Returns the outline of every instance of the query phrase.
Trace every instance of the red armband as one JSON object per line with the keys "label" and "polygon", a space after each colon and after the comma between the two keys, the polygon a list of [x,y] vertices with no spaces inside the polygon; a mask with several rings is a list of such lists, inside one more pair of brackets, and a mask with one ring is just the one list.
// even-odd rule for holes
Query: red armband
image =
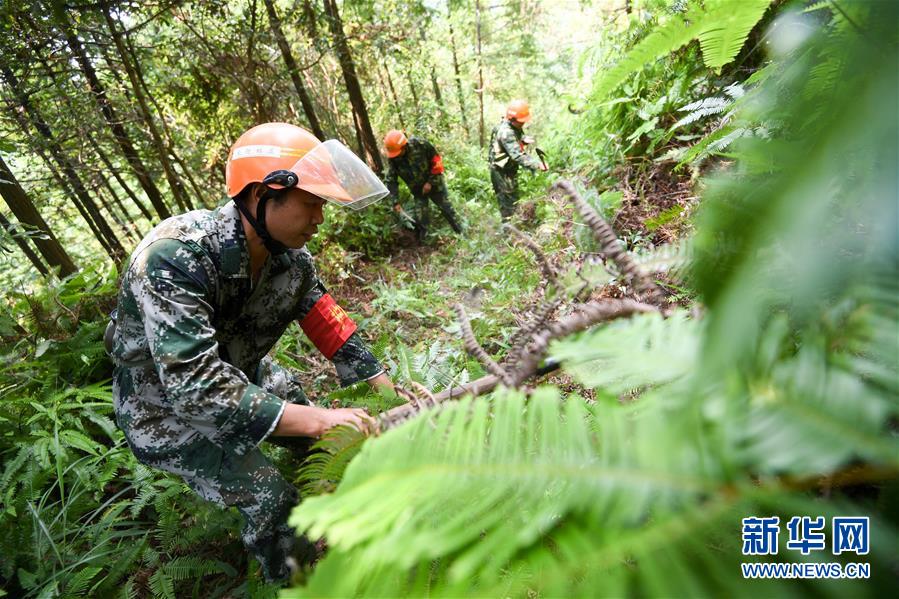
{"label": "red armband", "polygon": [[431,168],[430,173],[434,175],[440,174],[444,174],[444,167],[442,161],[442,157],[437,153],[432,159],[431,164]]}
{"label": "red armband", "polygon": [[307,315],[300,322],[300,326],[306,335],[326,358],[331,359],[336,352],[356,330],[357,326],[349,316],[335,301],[329,294],[325,294],[315,303]]}

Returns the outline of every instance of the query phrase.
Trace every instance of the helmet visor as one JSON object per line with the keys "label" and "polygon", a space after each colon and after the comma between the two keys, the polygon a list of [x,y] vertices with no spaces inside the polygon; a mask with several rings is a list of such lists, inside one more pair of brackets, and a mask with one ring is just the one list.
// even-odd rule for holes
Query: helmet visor
{"label": "helmet visor", "polygon": [[316,146],[296,162],[290,170],[298,176],[297,187],[305,190],[327,201],[358,210],[388,195],[388,191],[382,182],[368,166],[345,146],[337,140],[328,140]]}

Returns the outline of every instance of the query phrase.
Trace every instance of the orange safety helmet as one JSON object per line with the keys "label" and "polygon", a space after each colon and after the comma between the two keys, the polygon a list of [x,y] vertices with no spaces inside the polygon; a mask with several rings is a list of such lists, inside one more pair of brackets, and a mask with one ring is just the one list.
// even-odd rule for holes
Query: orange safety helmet
{"label": "orange safety helmet", "polygon": [[[228,197],[236,197],[249,183],[261,183],[267,176],[276,171],[289,169],[303,156],[321,143],[316,137],[301,127],[286,123],[275,122],[262,124],[252,128],[239,137],[230,150],[226,166],[226,184]],[[276,188],[280,186],[271,185]]]}
{"label": "orange safety helmet", "polygon": [[[226,186],[228,194],[259,235],[271,253],[276,254],[286,251],[286,246],[271,237],[265,223],[265,205],[275,191],[298,187],[327,201],[357,210],[387,195],[388,190],[368,166],[337,140],[320,141],[305,129],[286,123],[275,122],[256,126],[241,135],[231,148],[226,165]],[[259,199],[254,217],[238,195],[251,183],[261,183],[268,189]]]}
{"label": "orange safety helmet", "polygon": [[404,147],[408,144],[408,140],[405,134],[399,130],[391,130],[384,136],[384,142],[386,153],[389,158],[393,158],[402,153]]}
{"label": "orange safety helmet", "polygon": [[519,99],[518,100],[514,100],[507,106],[506,117],[509,120],[515,120],[522,123],[527,123],[531,118],[528,101]]}

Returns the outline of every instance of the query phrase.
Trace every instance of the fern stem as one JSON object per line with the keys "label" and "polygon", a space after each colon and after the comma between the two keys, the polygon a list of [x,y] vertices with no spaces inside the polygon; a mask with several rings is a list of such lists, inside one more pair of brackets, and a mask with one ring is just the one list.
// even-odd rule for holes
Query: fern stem
{"label": "fern stem", "polygon": [[642,272],[625,249],[612,228],[580,195],[570,181],[559,181],[552,187],[564,193],[575,205],[601,245],[603,253],[607,255],[619,268],[627,281],[634,287],[638,297],[645,298],[655,304],[661,303],[663,297],[661,292],[649,276]]}
{"label": "fern stem", "polygon": [[[449,401],[459,399],[467,395],[478,396],[492,391],[501,381],[494,375],[487,375],[471,382],[444,390],[433,396],[434,406]],[[385,431],[398,425],[419,413],[420,409],[411,402],[390,409],[378,416],[380,430]]]}
{"label": "fern stem", "polygon": [[458,303],[453,306],[457,314],[462,332],[464,345],[467,352],[480,361],[489,372],[494,375],[505,384],[511,383],[511,379],[508,373],[488,355],[486,351],[479,344],[474,335],[464,307]]}
{"label": "fern stem", "polygon": [[510,342],[510,349],[503,362],[503,367],[509,367],[518,362],[522,354],[527,347],[529,338],[536,332],[539,327],[543,326],[561,304],[562,300],[559,298],[548,300],[544,300],[531,317],[515,334]]}
{"label": "fern stem", "polygon": [[640,312],[654,312],[659,311],[656,307],[629,299],[623,299],[589,303],[582,306],[573,314],[554,323],[541,332],[533,336],[516,371],[512,375],[511,387],[520,387],[525,380],[534,374],[551,340],[583,330],[597,323],[624,317]]}
{"label": "fern stem", "polygon": [[503,223],[503,230],[510,232],[524,245],[534,254],[540,265],[544,276],[547,282],[555,282],[557,278],[558,273],[542,250],[542,248],[526,234],[509,223]]}

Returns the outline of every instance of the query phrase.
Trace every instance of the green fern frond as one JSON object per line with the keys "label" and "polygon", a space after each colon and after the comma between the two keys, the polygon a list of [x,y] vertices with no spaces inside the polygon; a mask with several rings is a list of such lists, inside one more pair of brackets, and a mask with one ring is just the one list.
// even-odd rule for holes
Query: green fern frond
{"label": "green fern frond", "polygon": [[120,595],[121,599],[137,599],[139,595],[139,591],[135,584],[134,575],[127,580],[126,584],[122,587]]}
{"label": "green fern frond", "polygon": [[95,566],[85,568],[77,572],[64,587],[64,597],[78,597],[83,594],[91,582],[103,569]]}
{"label": "green fern frond", "polygon": [[182,556],[177,557],[163,565],[162,570],[174,581],[181,581],[195,578],[199,578],[222,571],[217,561],[195,556]]}
{"label": "green fern frond", "polygon": [[696,39],[700,42],[705,64],[710,68],[719,69],[730,62],[739,52],[752,28],[761,19],[772,0],[743,0],[739,2],[728,0],[708,0],[704,3],[692,2],[685,15],[675,15],[659,25],[633,48],[613,67],[602,74],[594,84],[593,101],[600,102],[631,75],[649,63],[665,57]]}
{"label": "green fern frond", "polygon": [[731,106],[732,102],[725,98],[713,96],[685,105],[679,110],[683,112],[686,111],[688,114],[676,122],[671,128],[673,130],[711,115],[720,114],[725,111]]}
{"label": "green fern frond", "polygon": [[166,574],[164,570],[160,568],[153,573],[149,580],[149,586],[154,598],[155,599],[177,599],[174,587],[174,582],[170,576]]}
{"label": "green fern frond", "polygon": [[[562,404],[555,391],[542,389],[526,404],[522,396],[514,394],[493,399],[464,400],[413,421],[368,444],[349,468],[336,494],[308,499],[292,514],[291,523],[316,535],[326,534],[330,544],[341,552],[358,548],[372,568],[392,562],[404,569],[445,554],[454,556],[448,574],[455,581],[499,572],[517,552],[531,546],[555,527],[558,520],[573,510],[615,512],[626,521],[638,521],[651,505],[661,506],[677,497],[699,493],[706,485],[700,478],[677,478],[676,468],[622,468],[608,457],[602,458],[592,423],[594,416],[581,399],[570,398]],[[639,490],[640,501],[621,503],[612,498],[625,489]],[[371,572],[361,568],[351,575],[356,581],[368,577]],[[618,420],[606,412],[604,421]]]}
{"label": "green fern frond", "polygon": [[591,388],[600,388],[616,395],[640,387],[656,386],[679,379],[692,370],[698,357],[702,330],[701,322],[690,319],[685,311],[679,311],[664,320],[658,313],[638,315],[626,321],[619,321],[552,343],[549,354],[562,362],[565,370],[580,383]]}
{"label": "green fern frond", "polygon": [[698,36],[701,30],[698,23],[691,23],[679,16],[674,16],[667,22],[660,25],[656,28],[632,49],[613,67],[605,71],[594,84],[593,97],[593,102],[601,102],[613,91],[631,75],[647,64],[664,57],[687,44]]}
{"label": "green fern frond", "polygon": [[[140,559],[147,543],[146,539],[142,539],[131,547],[125,550],[116,557],[110,566],[107,566],[108,570],[98,587],[98,594],[105,595],[110,593],[119,583],[121,578],[127,574]],[[126,584],[125,588],[131,588],[136,593],[133,587],[133,581],[130,577]]]}
{"label": "green fern frond", "polygon": [[[521,395],[500,393],[493,398],[465,399],[418,418],[367,444],[351,464],[335,494],[307,499],[293,513],[290,524],[328,538],[331,549],[304,590],[294,590],[286,597],[329,596],[521,596],[530,594],[550,596],[662,594],[707,596],[744,594],[758,586],[733,575],[742,557],[732,523],[748,514],[789,509],[795,514],[822,512],[820,504],[793,494],[775,480],[763,486],[749,476],[735,481],[713,461],[735,459],[741,436],[726,433],[734,421],[718,431],[730,440],[723,447],[718,433],[708,431],[715,422],[716,407],[708,406],[709,420],[697,421],[692,410],[660,391],[630,406],[588,406],[577,397],[561,402],[556,391],[541,387],[528,402]],[[885,524],[887,538],[895,538],[895,531]]]}
{"label": "green fern frond", "polygon": [[329,430],[312,448],[312,452],[299,471],[298,476],[302,495],[317,495],[333,491],[337,484],[342,478],[345,470],[350,461],[356,456],[368,437],[353,427],[340,426]]}
{"label": "green fern frond", "polygon": [[704,26],[698,36],[706,66],[718,70],[732,60],[738,54],[751,30],[764,14],[772,0],[742,0],[738,2],[720,0],[714,3],[708,2],[709,8],[704,20]]}
{"label": "green fern frond", "polygon": [[688,238],[677,243],[665,244],[649,249],[636,251],[633,256],[634,262],[640,267],[641,271],[651,274],[664,274],[672,278],[682,280],[687,278],[686,270],[690,268],[693,258],[692,244]]}

